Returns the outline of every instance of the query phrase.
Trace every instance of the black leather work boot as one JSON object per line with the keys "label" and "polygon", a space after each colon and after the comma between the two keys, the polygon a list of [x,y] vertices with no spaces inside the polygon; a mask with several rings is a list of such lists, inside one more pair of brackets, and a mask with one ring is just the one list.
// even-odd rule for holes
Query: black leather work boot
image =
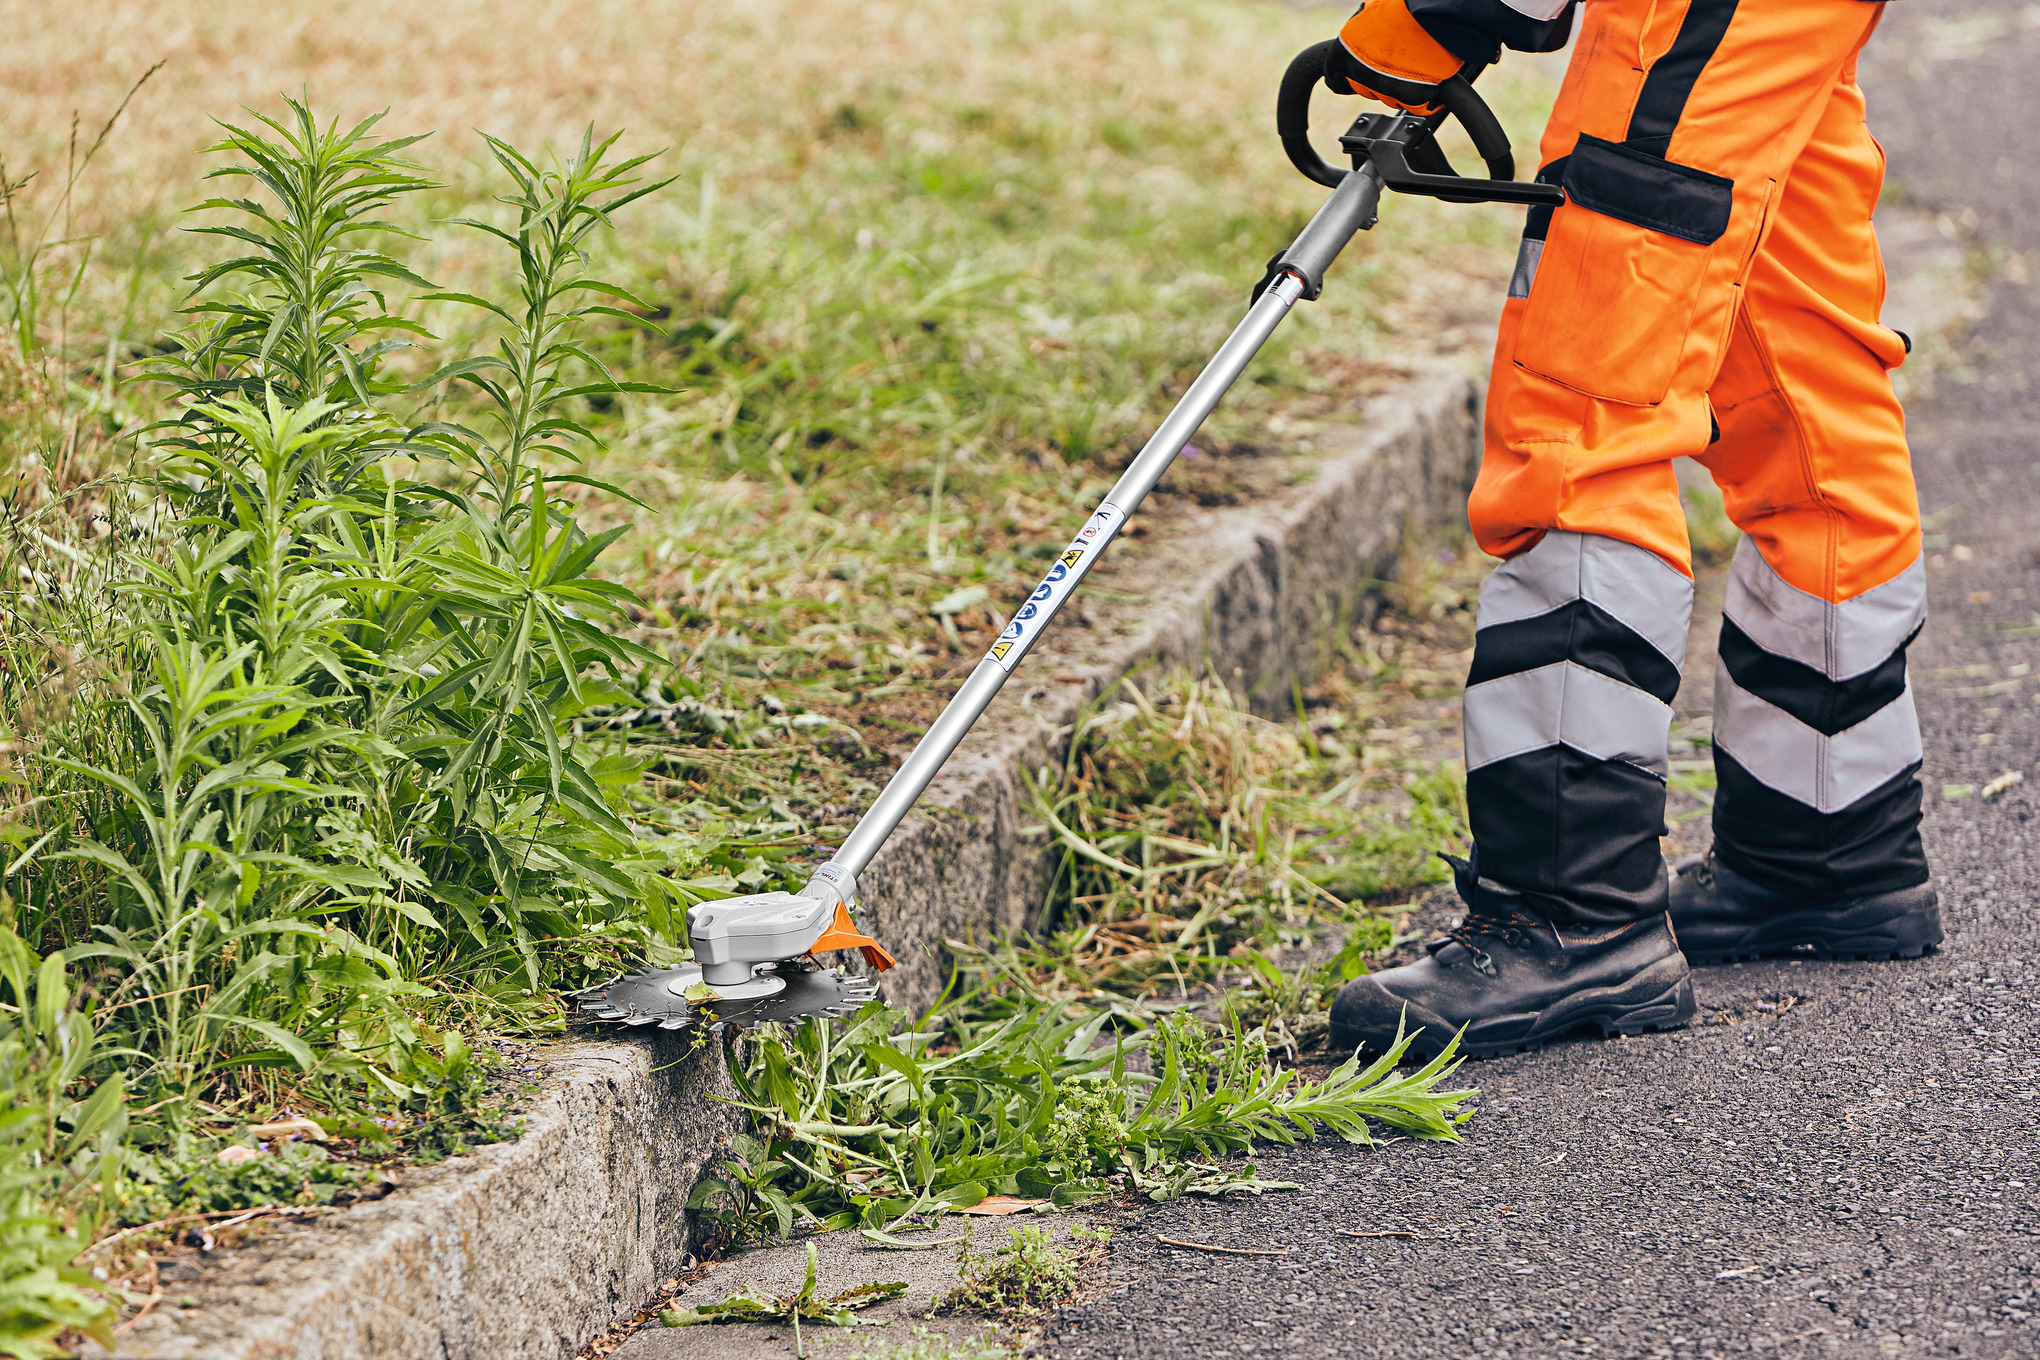
{"label": "black leather work boot", "polygon": [[1709,964],[1784,954],[1823,959],[1913,959],[1937,947],[1943,938],[1936,891],[1931,883],[1885,892],[1820,899],[1774,891],[1734,871],[1710,853],[1678,865],[1671,886],[1670,915],[1682,949],[1693,964]]}
{"label": "black leather work boot", "polygon": [[1494,891],[1455,860],[1461,894],[1470,911],[1459,926],[1428,946],[1429,956],[1414,963],[1351,980],[1335,999],[1330,1018],[1332,1048],[1385,1052],[1394,1044],[1400,1023],[1406,1032],[1421,1028],[1409,1051],[1434,1056],[1464,1027],[1461,1051],[1473,1057],[1492,1057],[1540,1047],[1548,1040],[1581,1027],[1628,1035],[1685,1025],[1696,1012],[1688,966],[1662,912],[1632,924],[1584,929],[1557,927],[1513,893]]}

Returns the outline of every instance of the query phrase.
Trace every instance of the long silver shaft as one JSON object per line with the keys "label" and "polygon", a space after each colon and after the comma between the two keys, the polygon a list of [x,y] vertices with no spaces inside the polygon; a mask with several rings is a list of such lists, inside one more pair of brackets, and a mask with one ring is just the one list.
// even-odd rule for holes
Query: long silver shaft
{"label": "long silver shaft", "polygon": [[1109,493],[907,758],[810,888],[826,883],[834,894],[852,895],[855,879],[906,815],[1075,588],[1308,287],[1313,296],[1324,271],[1356,231],[1372,225],[1381,184],[1371,164],[1348,175],[1282,259],[1297,272],[1282,273],[1267,288],[1115,484]]}

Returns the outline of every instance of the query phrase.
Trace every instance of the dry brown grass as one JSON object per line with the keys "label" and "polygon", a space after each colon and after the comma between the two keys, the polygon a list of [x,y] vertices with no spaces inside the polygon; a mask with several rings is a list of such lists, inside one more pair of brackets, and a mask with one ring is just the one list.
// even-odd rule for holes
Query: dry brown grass
{"label": "dry brown grass", "polygon": [[[109,1],[87,6],[0,0],[12,58],[0,71],[0,136],[11,172],[62,165],[74,114],[88,137],[141,73],[160,61],[76,194],[77,229],[102,238],[74,321],[81,355],[164,327],[185,273],[213,243],[179,233],[213,126],[303,89],[323,113],[349,120],[388,108],[387,132],[436,131],[415,154],[448,183],[414,219],[492,211],[475,128],[528,147],[626,127],[627,150],[670,149],[655,168],[678,182],[624,220],[607,270],[662,306],[673,338],[621,341],[611,360],[687,392],[607,412],[598,469],[658,508],[616,557],[653,601],[652,634],[699,674],[801,687],[803,703],[832,704],[884,682],[918,685],[981,644],[1036,563],[1029,545],[1056,541],[1238,316],[1247,284],[1322,198],[1284,162],[1272,131],[1272,87],[1290,54],[1329,32],[1339,13],[1238,0],[760,0],[732,4],[557,0],[258,5],[249,0]],[[1251,470],[1228,471],[1226,454],[1293,450],[1353,418],[1352,374],[1484,347],[1511,253],[1514,213],[1402,200],[1347,253],[1324,300],[1300,312],[1206,432],[1195,495],[1223,500],[1252,490]],[[1544,69],[1520,62],[1488,89],[1523,136],[1549,88]],[[478,257],[459,233],[439,232],[411,261],[438,283],[471,287]],[[971,583],[990,597],[940,629],[928,605]],[[47,209],[57,175],[46,177],[22,202]],[[1321,96],[1326,124],[1359,108]],[[711,353],[704,337],[721,327],[736,338]]]}
{"label": "dry brown grass", "polygon": [[[718,212],[769,234],[789,234],[859,205],[816,201],[838,179],[840,164],[906,149],[924,156],[976,148],[957,110],[1029,133],[1029,158],[1052,158],[1074,201],[1104,176],[1128,177],[1157,215],[1209,212],[1215,202],[1282,222],[1314,204],[1318,193],[1286,168],[1267,125],[1273,79],[1288,55],[1329,28],[1328,11],[1296,11],[1247,0],[1003,3],[930,0],[755,0],[734,4],[662,4],[639,0],[458,0],[262,5],[246,0],[105,0],[88,6],[5,0],[0,7],[10,58],[0,69],[0,136],[11,171],[45,170],[25,201],[52,194],[75,121],[87,138],[149,66],[163,62],[75,195],[80,231],[101,234],[170,222],[193,197],[213,119],[277,108],[277,94],[305,90],[325,113],[349,119],[388,109],[390,130],[434,130],[429,160],[476,159],[479,127],[522,145],[570,142],[586,127],[627,128],[632,146],[674,148],[661,167],[692,190],[711,177]],[[885,145],[840,136],[843,110],[860,110]],[[1175,129],[1167,144],[1128,145],[1128,137],[1163,126]],[[694,191],[669,195],[667,214],[699,213]],[[629,234],[647,238],[671,223],[644,218]],[[1432,210],[1412,205],[1418,232],[1432,234]],[[1446,272],[1493,266],[1462,253]]]}
{"label": "dry brown grass", "polygon": [[[1258,3],[1112,4],[1065,0],[1019,5],[943,0],[758,0],[732,4],[664,4],[641,0],[442,0],[429,4],[366,0],[342,6],[256,4],[251,0],[103,0],[89,6],[10,0],[0,5],[11,57],[0,72],[0,124],[15,163],[59,160],[74,112],[92,125],[152,63],[166,63],[82,197],[107,221],[182,206],[200,162],[201,117],[272,105],[277,94],[305,89],[329,112],[356,117],[390,107],[394,126],[435,129],[456,154],[474,155],[476,126],[518,142],[575,137],[586,124],[630,127],[644,142],[680,146],[683,163],[716,169],[729,190],[796,177],[817,154],[816,121],[881,92],[910,118],[937,110],[961,93],[1015,117],[1045,101],[1069,116],[1072,142],[1092,141],[1111,118],[1138,120],[1157,103],[1177,113],[1199,146],[1223,148],[1213,174],[1264,173],[1281,161],[1260,123],[1279,62],[1330,27],[1324,11],[1293,12]],[[1159,174],[1155,189],[1193,190],[1180,174]],[[1227,129],[1256,133],[1247,150]]]}

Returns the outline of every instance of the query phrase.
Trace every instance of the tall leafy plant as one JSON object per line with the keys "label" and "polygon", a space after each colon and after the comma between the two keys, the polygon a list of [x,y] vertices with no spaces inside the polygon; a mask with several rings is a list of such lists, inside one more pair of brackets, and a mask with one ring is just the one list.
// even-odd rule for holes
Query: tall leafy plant
{"label": "tall leafy plant", "polygon": [[206,180],[244,182],[267,197],[214,197],[193,210],[231,213],[236,220],[192,229],[234,242],[245,251],[193,274],[194,295],[227,281],[233,290],[197,299],[187,311],[207,324],[187,334],[192,342],[179,358],[175,379],[185,392],[213,397],[232,390],[252,399],[269,387],[294,407],[319,399],[335,403],[331,414],[375,418],[374,392],[391,390],[378,380],[386,356],[429,334],[418,322],[389,310],[379,280],[427,289],[429,283],[387,253],[371,247],[385,238],[414,236],[379,215],[407,196],[434,186],[402,152],[423,139],[422,135],[385,140],[373,134],[381,114],[342,130],[336,122],[321,128],[306,103],[287,99],[287,121],[256,113],[259,129],[224,124],[225,137],[208,150],[239,158],[208,173]]}
{"label": "tall leafy plant", "polygon": [[[29,876],[75,865],[73,889],[99,895],[95,939],[74,944],[68,956],[107,971],[108,1010],[145,1059],[135,1075],[171,1118],[284,1071],[352,1073],[404,1101],[427,1097],[434,1031],[413,1019],[422,995],[477,992],[537,1014],[554,973],[603,943],[643,950],[694,895],[681,875],[692,851],[635,837],[619,810],[640,764],[579,737],[576,720],[654,656],[606,632],[632,598],[592,572],[619,531],[588,533],[566,487],[601,485],[552,467],[593,436],[576,416],[588,396],[649,388],[617,380],[584,341],[588,326],[636,316],[612,304],[637,300],[591,274],[589,244],[613,211],[653,190],[591,137],[550,169],[491,138],[510,183],[508,225],[468,222],[512,248],[515,299],[437,292],[389,250],[397,206],[432,183],[406,156],[418,138],[379,139],[374,118],[344,128],[289,100],[286,116],[230,126],[216,148],[237,158],[211,176],[247,182],[249,196],[207,200],[204,232],[236,243],[241,252],[195,274],[184,345],[156,370],[172,387],[179,414],[156,430],[170,517],[159,540],[130,554],[131,674],[104,687],[134,754],[110,761],[102,743],[53,740],[46,767],[68,780],[84,819],[16,860]],[[396,371],[398,351],[434,338],[385,288],[479,310],[497,346],[410,381]]]}
{"label": "tall leafy plant", "polygon": [[[470,293],[432,293],[427,298],[476,308],[501,327],[497,353],[456,360],[422,380],[419,390],[454,381],[483,398],[478,420],[431,422],[413,437],[475,472],[472,490],[440,492],[457,513],[416,559],[435,579],[391,626],[405,638],[430,632],[446,640],[453,665],[419,700],[440,724],[467,737],[440,762],[431,787],[448,795],[450,814],[465,817],[516,907],[530,871],[578,877],[601,892],[632,893],[612,864],[642,858],[628,851],[631,834],[609,808],[601,783],[629,772],[571,758],[558,736],[590,704],[619,696],[613,688],[591,689],[584,678],[597,670],[613,677],[658,658],[596,626],[596,620],[620,620],[631,593],[588,574],[594,562],[629,526],[590,535],[550,486],[576,483],[621,496],[617,489],[575,473],[548,471],[548,460],[578,461],[573,444],[594,438],[571,412],[583,399],[625,392],[662,393],[668,389],[618,379],[581,340],[590,319],[605,317],[640,325],[640,317],[601,300],[607,297],[651,309],[624,289],[588,274],[587,243],[615,211],[668,183],[640,184],[631,175],[651,157],[608,162],[615,136],[597,145],[590,135],[571,159],[548,171],[497,138],[484,138],[516,189],[498,200],[517,214],[513,226],[457,219],[511,248],[518,265],[519,301],[511,307]],[[579,834],[508,842],[501,833],[503,807],[490,793],[508,786],[525,794],[517,809],[559,811]]]}

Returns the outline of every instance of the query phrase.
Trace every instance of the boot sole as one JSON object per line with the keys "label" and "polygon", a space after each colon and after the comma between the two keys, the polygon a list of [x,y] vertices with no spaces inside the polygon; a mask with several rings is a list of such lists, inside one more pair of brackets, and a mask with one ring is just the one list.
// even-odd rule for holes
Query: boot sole
{"label": "boot sole", "polygon": [[1733,945],[1698,948],[1683,946],[1689,962],[1698,966],[1785,956],[1830,961],[1883,961],[1914,960],[1936,951],[1945,938],[1937,909],[1909,913],[1867,929],[1824,932],[1819,917],[1799,922],[1788,919],[1768,926]]}
{"label": "boot sole", "polygon": [[[1570,996],[1541,1012],[1494,1018],[1466,1028],[1458,1052],[1470,1058],[1485,1059],[1539,1051],[1550,1041],[1584,1029],[1595,1030],[1604,1039],[1612,1035],[1631,1037],[1685,1027],[1697,1012],[1695,993],[1683,959],[1675,956],[1648,969],[1621,987],[1590,990]],[[1449,1033],[1433,1044],[1428,1029],[1411,1045],[1411,1052],[1427,1058],[1441,1052]]]}

